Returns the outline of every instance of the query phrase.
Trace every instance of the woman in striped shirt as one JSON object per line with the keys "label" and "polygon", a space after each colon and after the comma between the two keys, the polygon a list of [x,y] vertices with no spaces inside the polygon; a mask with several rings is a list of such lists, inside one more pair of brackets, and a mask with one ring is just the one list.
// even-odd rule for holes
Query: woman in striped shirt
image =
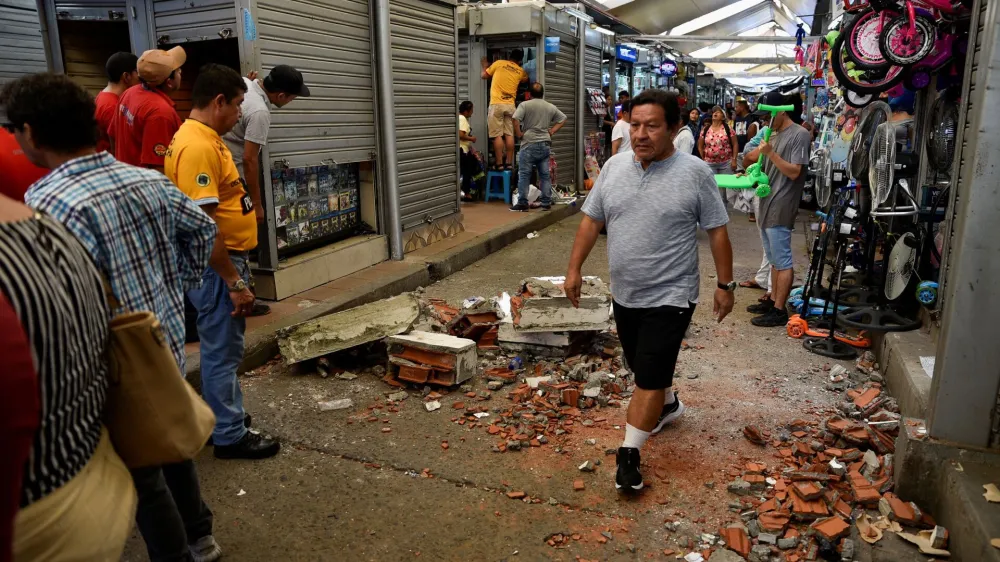
{"label": "woman in striped shirt", "polygon": [[[2,499],[11,500],[10,483],[21,481],[17,514],[13,524],[12,544],[0,544],[0,560],[37,561],[114,561],[119,560],[135,513],[136,496],[128,470],[113,449],[101,420],[105,400],[108,371],[107,361],[108,313],[100,276],[83,247],[62,225],[0,194],[0,295],[5,351],[18,353],[32,361],[16,361],[0,375],[5,393],[11,384],[33,411],[37,425],[26,456],[23,448],[3,460],[0,471],[13,477],[4,479]],[[12,505],[0,506],[0,514],[7,515],[0,537],[10,537]],[[33,389],[22,384],[32,373],[37,382]],[[11,337],[10,330],[18,330],[24,337]],[[5,395],[5,401],[17,400]]]}

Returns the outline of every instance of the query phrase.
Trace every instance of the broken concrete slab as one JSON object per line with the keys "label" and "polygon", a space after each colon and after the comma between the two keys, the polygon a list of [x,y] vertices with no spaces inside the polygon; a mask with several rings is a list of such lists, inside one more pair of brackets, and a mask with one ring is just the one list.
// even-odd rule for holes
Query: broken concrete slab
{"label": "broken concrete slab", "polygon": [[389,356],[388,372],[400,380],[421,384],[436,384],[450,386],[462,383],[475,375],[478,369],[478,355],[476,341],[434,332],[413,332],[409,334],[390,336],[387,341]]}
{"label": "broken concrete slab", "polygon": [[403,294],[311,320],[277,331],[279,349],[286,363],[290,365],[402,333],[409,329],[420,315],[419,301],[411,294]]}
{"label": "broken concrete slab", "polygon": [[563,277],[535,277],[522,280],[520,294],[512,299],[513,324],[518,331],[527,332],[559,332],[602,331],[610,328],[610,311],[611,297],[606,285],[598,277],[584,277],[578,308],[574,307],[562,291]]}

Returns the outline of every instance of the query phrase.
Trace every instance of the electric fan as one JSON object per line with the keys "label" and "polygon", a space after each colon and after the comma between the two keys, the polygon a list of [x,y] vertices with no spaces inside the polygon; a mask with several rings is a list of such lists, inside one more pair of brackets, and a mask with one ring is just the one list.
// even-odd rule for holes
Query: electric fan
{"label": "electric fan", "polygon": [[866,178],[871,142],[874,132],[879,125],[889,121],[891,114],[891,110],[887,102],[877,101],[870,104],[863,109],[852,141],[848,158],[851,177],[858,181]]}
{"label": "electric fan", "polygon": [[932,109],[927,138],[927,147],[928,161],[932,169],[937,172],[948,172],[951,168],[955,153],[958,117],[958,107],[946,94],[936,101]]}
{"label": "electric fan", "polygon": [[[901,216],[915,214],[919,211],[915,203],[910,187],[910,179],[917,174],[918,157],[910,148],[914,123],[911,119],[884,123],[876,127],[869,150],[868,183],[872,196],[872,216]],[[909,202],[909,206],[899,207],[897,199],[901,189]]]}
{"label": "electric fan", "polygon": [[891,301],[895,301],[904,294],[910,283],[915,266],[919,242],[916,236],[911,232],[907,232],[898,238],[890,253],[885,274],[885,281],[884,290],[886,298]]}

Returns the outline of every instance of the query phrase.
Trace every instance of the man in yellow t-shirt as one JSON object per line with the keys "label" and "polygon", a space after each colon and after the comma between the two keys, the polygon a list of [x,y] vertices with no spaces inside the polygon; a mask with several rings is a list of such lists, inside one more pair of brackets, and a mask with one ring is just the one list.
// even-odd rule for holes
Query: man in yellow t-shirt
{"label": "man in yellow t-shirt", "polygon": [[257,224],[253,202],[221,136],[231,130],[240,117],[240,107],[248,87],[237,72],[225,66],[210,64],[202,68],[193,86],[191,115],[176,132],[167,150],[165,161],[165,174],[217,224],[218,232],[207,269],[202,273],[202,286],[187,293],[198,312],[198,329],[200,340],[202,394],[216,416],[216,425],[212,437],[215,457],[226,459],[258,459],[276,455],[280,448],[280,443],[247,430],[242,392],[236,374],[244,352],[245,317],[251,313],[255,299],[250,289],[249,252],[257,246]]}
{"label": "man in yellow t-shirt", "polygon": [[527,82],[529,77],[520,65],[523,58],[523,50],[514,48],[506,59],[495,61],[491,66],[485,56],[482,60],[482,79],[492,79],[487,120],[488,135],[493,144],[496,170],[502,166],[509,171],[512,167],[514,152],[514,135],[512,118],[515,108],[515,102],[519,84]]}

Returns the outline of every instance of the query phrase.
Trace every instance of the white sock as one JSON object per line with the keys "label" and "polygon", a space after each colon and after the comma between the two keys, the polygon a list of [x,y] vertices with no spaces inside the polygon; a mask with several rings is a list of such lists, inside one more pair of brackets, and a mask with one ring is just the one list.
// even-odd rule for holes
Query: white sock
{"label": "white sock", "polygon": [[622,447],[640,449],[649,438],[651,436],[651,432],[643,431],[626,423],[626,432]]}
{"label": "white sock", "polygon": [[668,387],[665,392],[664,405],[668,405],[672,404],[676,401],[675,394],[671,387]]}

